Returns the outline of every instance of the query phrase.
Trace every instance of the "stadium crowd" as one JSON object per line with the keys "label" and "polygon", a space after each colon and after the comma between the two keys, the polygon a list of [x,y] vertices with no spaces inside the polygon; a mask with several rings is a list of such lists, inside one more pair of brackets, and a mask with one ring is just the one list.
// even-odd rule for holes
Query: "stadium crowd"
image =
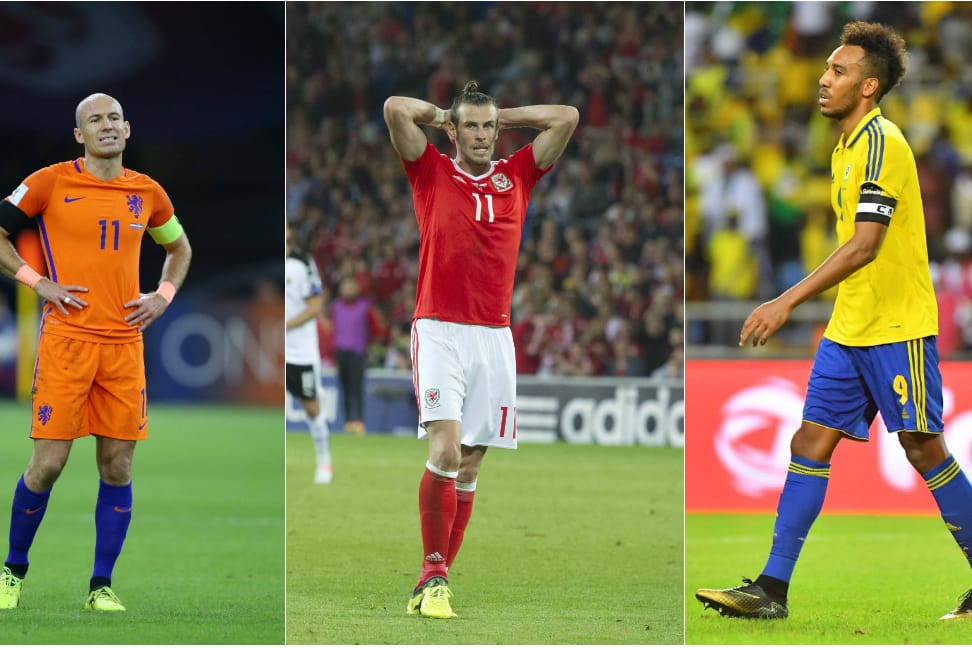
{"label": "stadium crowd", "polygon": [[[746,4],[730,3],[688,3],[686,14],[686,299],[690,301],[763,300],[773,297],[812,270],[836,247],[830,198],[830,154],[838,138],[835,122],[822,117],[816,107],[817,83],[829,54],[838,44],[841,26],[849,20],[867,20],[892,25],[908,42],[910,63],[901,86],[881,102],[883,113],[903,129],[916,157],[925,213],[930,259],[940,307],[939,351],[943,357],[959,357],[972,351],[972,131],[972,71],[966,63],[972,54],[972,4],[958,2],[896,3],[815,2]],[[688,344],[734,343],[734,338],[716,340],[721,327],[692,324]],[[793,337],[781,336],[777,344],[793,343]],[[821,299],[834,299],[832,290]]]}
{"label": "stadium crowd", "polygon": [[[407,178],[388,138],[381,111],[385,99],[392,94],[423,98],[445,108],[467,80],[474,79],[504,107],[541,103],[574,105],[582,120],[563,158],[533,192],[521,247],[512,308],[512,324],[519,373],[545,375],[683,376],[683,204],[682,4],[673,3],[486,3],[288,3],[288,114],[287,219],[317,262],[330,300],[344,277],[354,277],[371,305],[369,367],[410,368],[409,335],[417,272],[418,235]],[[536,131],[512,130],[502,132],[495,154],[503,158],[533,139]],[[329,318],[321,319],[322,359],[333,364]],[[431,141],[444,153],[453,152],[443,132],[426,129]]]}

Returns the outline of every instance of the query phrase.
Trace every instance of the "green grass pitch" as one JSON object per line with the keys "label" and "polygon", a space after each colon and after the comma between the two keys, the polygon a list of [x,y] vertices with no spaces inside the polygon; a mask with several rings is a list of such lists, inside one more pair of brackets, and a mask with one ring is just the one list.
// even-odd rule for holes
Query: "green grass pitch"
{"label": "green grass pitch", "polygon": [[771,542],[774,515],[686,515],[686,644],[923,644],[968,644],[972,638],[972,624],[964,621],[940,622],[939,617],[956,606],[959,596],[972,586],[970,566],[937,516],[868,516],[828,515],[825,508],[808,537],[795,570],[789,593],[789,619],[770,621],[724,618],[712,609],[704,610],[693,594],[698,587],[723,588],[739,585],[743,576],[754,579],[765,564]]}
{"label": "green grass pitch", "polygon": [[287,437],[287,644],[683,644],[683,453],[681,449],[522,444],[517,451],[491,450],[484,461],[472,517],[461,551],[449,575],[457,619],[437,620],[405,615],[406,600],[416,582],[422,557],[416,493],[427,456],[427,443],[413,438],[336,435],[332,438],[335,482],[327,486],[313,485],[313,450],[309,436],[295,433]]}
{"label": "green grass pitch", "polygon": [[[93,562],[95,502],[98,484],[93,438],[76,441],[69,462],[53,490],[51,501],[30,553],[31,565],[18,609],[0,612],[4,644],[282,644],[284,639],[284,416],[282,408],[151,405],[149,440],[138,444],[133,463],[134,515],[123,551],[113,573],[113,587],[129,611],[113,615],[82,610]],[[17,479],[27,464],[33,443],[27,438],[30,407],[8,401],[0,405],[0,504],[5,558],[10,504]]]}

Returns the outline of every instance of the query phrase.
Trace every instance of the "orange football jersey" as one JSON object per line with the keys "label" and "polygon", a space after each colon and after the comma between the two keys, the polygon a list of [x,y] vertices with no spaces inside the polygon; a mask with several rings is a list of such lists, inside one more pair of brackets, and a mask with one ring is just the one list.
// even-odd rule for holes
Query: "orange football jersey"
{"label": "orange football jersey", "polygon": [[29,217],[36,217],[42,246],[47,262],[50,279],[59,284],[85,286],[89,292],[78,294],[90,304],[81,311],[68,307],[69,314],[65,317],[49,304],[44,308],[42,329],[53,334],[95,342],[122,343],[138,339],[142,334],[122,319],[130,310],[122,305],[139,297],[139,263],[142,238],[147,229],[162,226],[174,215],[174,208],[162,187],[147,175],[124,168],[119,176],[109,181],[101,180],[84,170],[83,157],[43,168],[28,176],[7,199]]}

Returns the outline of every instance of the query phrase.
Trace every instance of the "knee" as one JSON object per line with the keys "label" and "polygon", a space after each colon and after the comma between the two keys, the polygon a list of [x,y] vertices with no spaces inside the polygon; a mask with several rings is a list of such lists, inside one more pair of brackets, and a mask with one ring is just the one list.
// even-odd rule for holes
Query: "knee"
{"label": "knee", "polygon": [[800,427],[791,440],[790,447],[791,455],[825,464],[830,462],[835,448],[840,439],[840,433],[813,425],[804,424]]}
{"label": "knee", "polygon": [[458,482],[471,483],[477,481],[479,469],[479,465],[460,465],[459,472],[457,479]]}
{"label": "knee", "polygon": [[910,464],[920,473],[926,473],[934,468],[947,458],[948,450],[941,435],[934,435],[902,432],[898,434],[900,443]]}
{"label": "knee", "polygon": [[320,405],[319,401],[315,400],[306,400],[302,404],[306,413],[310,419],[316,419],[320,413]]}
{"label": "knee", "polygon": [[450,472],[455,472],[459,470],[461,458],[460,450],[458,444],[454,447],[450,444],[441,444],[431,448],[429,460],[435,467],[443,471]]}
{"label": "knee", "polygon": [[98,462],[99,474],[102,481],[108,484],[116,486],[122,486],[128,484],[131,480],[131,457],[123,454],[115,454],[108,456],[103,456],[99,457]]}
{"label": "knee", "polygon": [[36,492],[44,492],[51,488],[58,478],[62,471],[66,462],[66,458],[50,455],[32,457],[24,476],[25,483],[30,490]]}
{"label": "knee", "polygon": [[802,427],[793,435],[790,444],[790,448],[791,456],[795,456],[817,460],[809,455],[816,455],[816,448],[812,437],[806,433]]}

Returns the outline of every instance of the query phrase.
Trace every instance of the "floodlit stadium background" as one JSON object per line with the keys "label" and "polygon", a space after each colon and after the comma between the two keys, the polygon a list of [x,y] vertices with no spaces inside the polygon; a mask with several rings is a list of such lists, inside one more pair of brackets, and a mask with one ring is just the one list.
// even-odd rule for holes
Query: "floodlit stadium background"
{"label": "floodlit stadium background", "polygon": [[[5,197],[34,169],[82,155],[72,135],[75,105],[92,91],[104,91],[118,98],[133,129],[123,163],[156,178],[168,192],[193,247],[194,257],[185,286],[165,315],[145,335],[148,378],[153,401],[225,400],[279,404],[283,388],[282,320],[283,238],[281,215],[284,124],[283,3],[199,3],[191,7],[167,3],[3,3],[0,7],[0,24],[9,27],[0,46],[0,90],[7,99],[0,108],[0,128],[6,151],[0,163],[0,192]],[[17,392],[17,358],[21,360],[19,394],[25,398],[29,389],[37,327],[34,293],[17,290],[12,281],[0,281],[0,394],[10,396]],[[142,258],[141,289],[150,290],[156,286],[164,254],[147,236]],[[44,260],[27,236],[17,243],[41,271]],[[17,326],[15,314],[19,302],[22,326]]]}
{"label": "floodlit stadium background", "polygon": [[[369,430],[414,432],[416,416],[410,378],[409,333],[417,270],[417,232],[407,180],[381,117],[384,99],[393,94],[415,96],[446,107],[467,80],[474,79],[503,106],[562,102],[579,108],[582,120],[564,156],[533,193],[527,217],[513,301],[512,325],[521,382],[518,416],[519,432],[543,441],[566,437],[620,443],[681,443],[683,249],[682,8],[681,3],[288,3],[288,149],[287,217],[318,262],[330,300],[341,276],[355,276],[380,316],[369,349],[366,424]],[[571,426],[563,423],[563,413],[572,400],[556,391],[573,380],[594,397]],[[537,135],[533,130],[510,130],[501,134],[496,157],[505,157]],[[344,424],[333,377],[325,376],[325,405],[336,430]],[[322,325],[321,351],[326,375],[333,364],[333,335]],[[444,133],[426,130],[440,151],[453,154]],[[649,411],[650,403],[665,402],[660,417]]]}
{"label": "floodlit stadium background", "polygon": [[[832,307],[833,292],[797,308],[791,321],[764,349],[739,349],[736,345],[742,321],[759,302],[770,299],[816,267],[836,246],[830,200],[829,155],[838,138],[834,123],[818,114],[815,97],[825,60],[838,45],[842,24],[858,18],[893,25],[909,44],[909,67],[902,83],[881,101],[883,113],[902,128],[916,155],[926,219],[932,273],[939,299],[940,325],[939,348],[943,361],[946,435],[951,449],[966,470],[972,467],[972,399],[965,388],[972,376],[967,364],[972,346],[972,81],[967,63],[972,47],[972,6],[961,3],[689,3],[686,7],[686,153],[687,435],[686,510],[773,510],[789,457],[789,440],[799,424],[810,360]],[[934,511],[934,505],[894,439],[877,422],[868,445],[844,444],[836,454],[827,510]]]}

